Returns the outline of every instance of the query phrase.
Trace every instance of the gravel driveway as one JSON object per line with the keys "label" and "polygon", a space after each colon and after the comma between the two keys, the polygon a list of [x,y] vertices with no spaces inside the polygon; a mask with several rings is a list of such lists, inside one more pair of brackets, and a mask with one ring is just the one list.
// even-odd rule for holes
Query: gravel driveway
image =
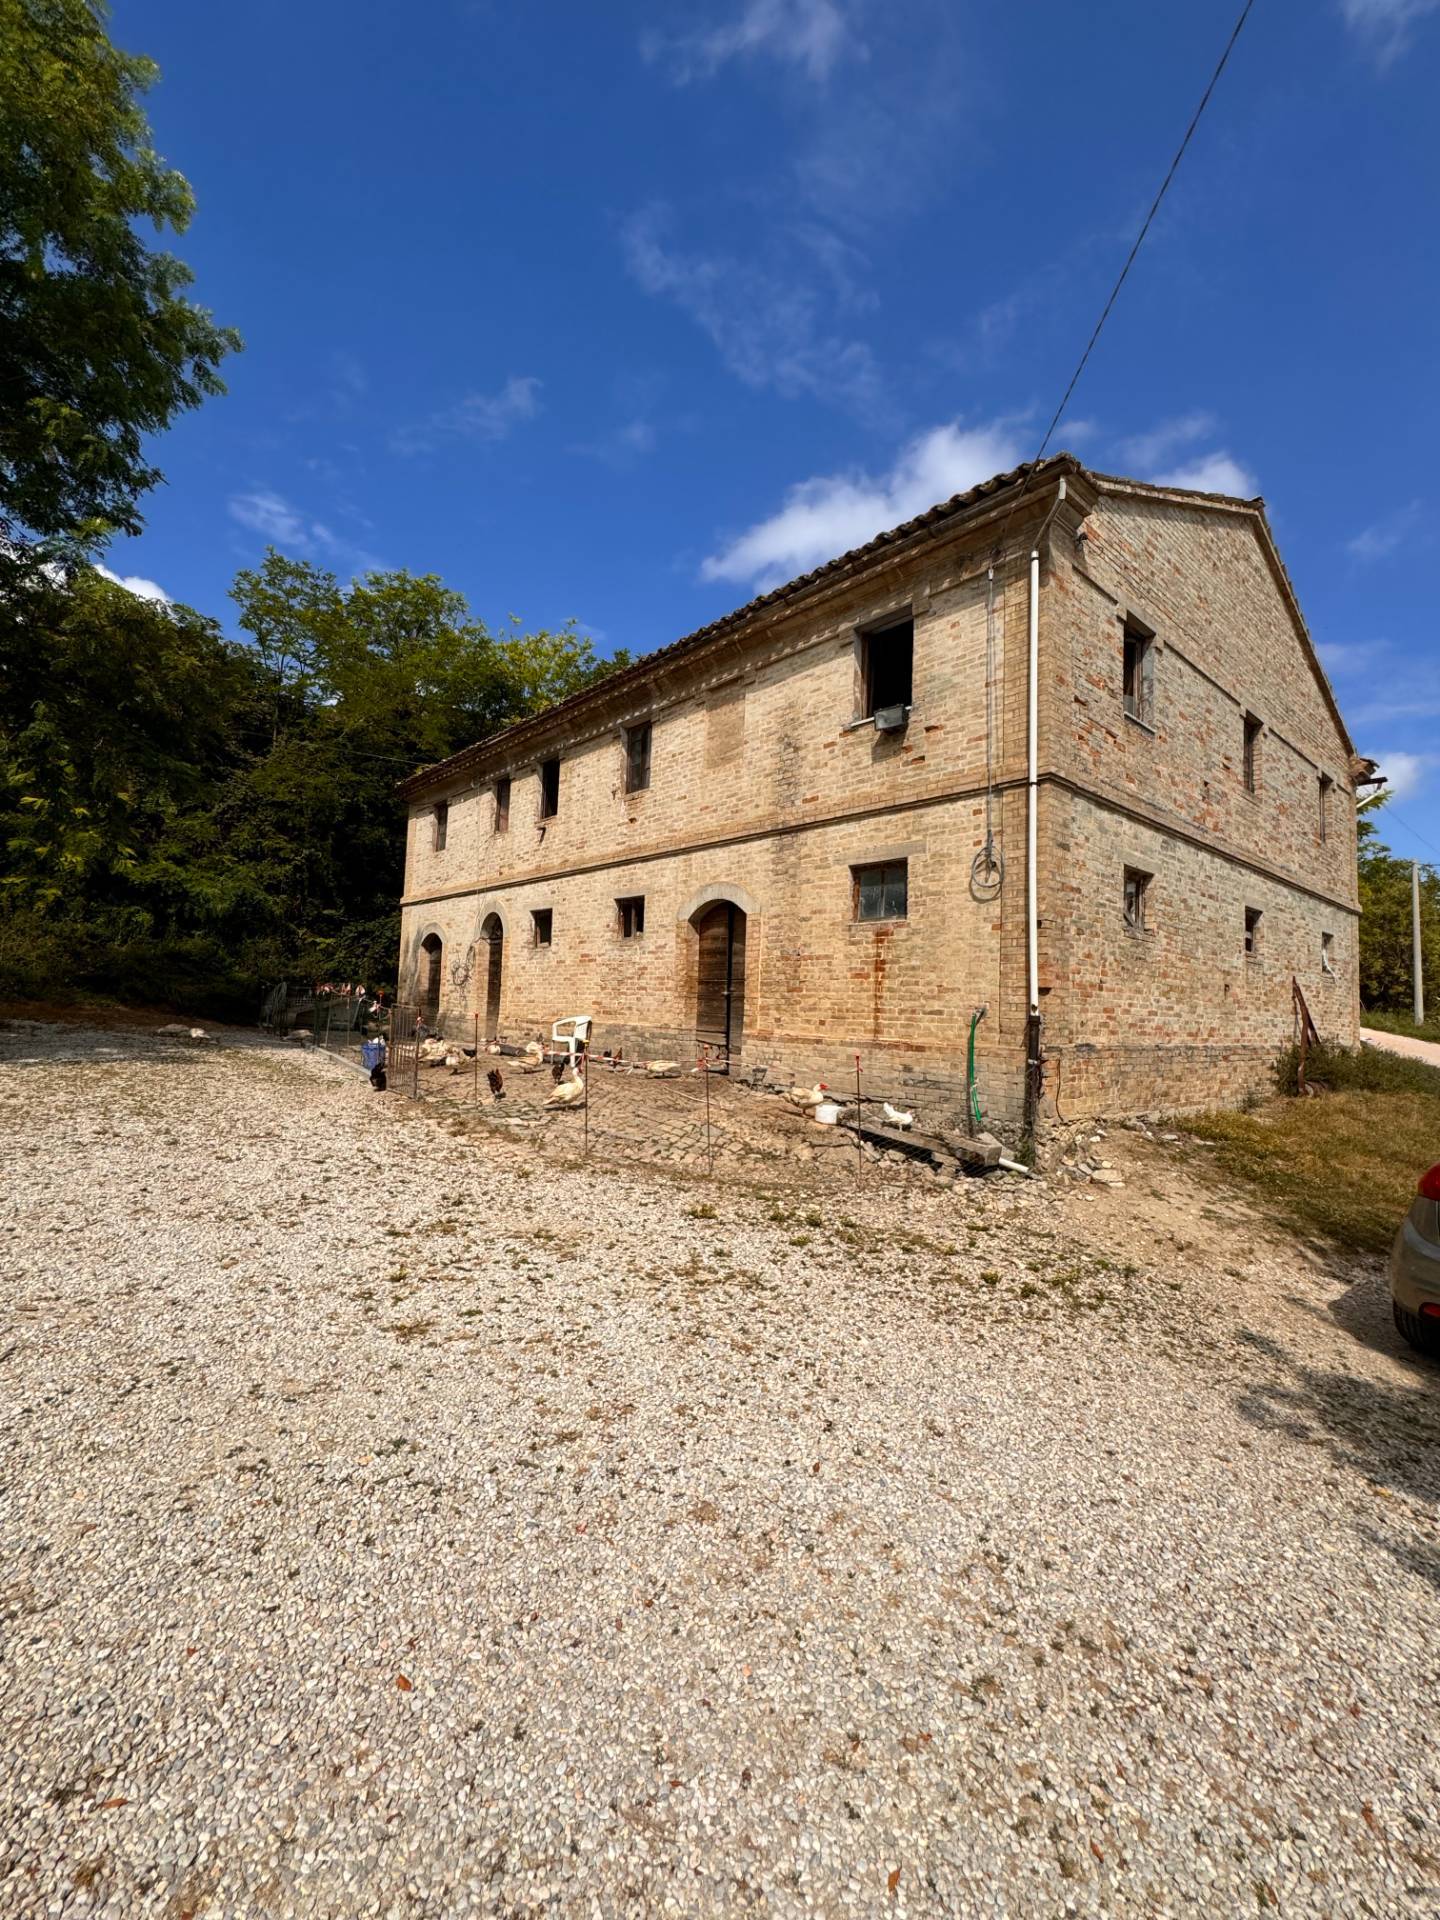
{"label": "gravel driveway", "polygon": [[49,1029],[0,1034],[5,1195],[3,1368],[5,1666],[0,1749],[0,1909],[6,1916],[909,1915],[1440,1915],[1440,1550],[1435,1525],[1438,1372],[1395,1346],[1379,1271],[1338,1272],[1278,1241],[1140,1141],[1117,1194],[964,1181],[949,1193],[761,1194],[652,1174],[585,1171],[384,1111],[352,1069],[255,1045],[188,1050],[146,1036]]}
{"label": "gravel driveway", "polygon": [[1361,1038],[1364,1043],[1386,1051],[1423,1061],[1440,1068],[1440,1043],[1423,1040],[1418,1037],[1362,1027]]}

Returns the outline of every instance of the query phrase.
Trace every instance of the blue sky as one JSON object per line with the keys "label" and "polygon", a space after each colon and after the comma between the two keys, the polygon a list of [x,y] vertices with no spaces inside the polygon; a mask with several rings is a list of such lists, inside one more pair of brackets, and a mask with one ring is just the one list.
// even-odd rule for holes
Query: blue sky
{"label": "blue sky", "polygon": [[[116,0],[112,35],[163,68],[149,107],[160,150],[192,179],[200,209],[183,246],[202,300],[247,338],[228,392],[166,435],[144,535],[112,548],[110,566],[229,621],[228,581],[271,542],[348,574],[373,565],[439,572],[486,618],[552,625],[573,616],[608,648],[647,650],[1033,450],[1233,22],[1239,1],[1041,0],[1004,8],[974,0],[708,0],[510,7],[493,0],[307,0],[200,8],[191,0]],[[1397,850],[1440,859],[1440,640],[1437,634],[1440,228],[1440,0],[1260,0],[1056,440],[1106,469],[1263,495],[1359,747],[1382,758],[1398,789],[1385,833]]]}

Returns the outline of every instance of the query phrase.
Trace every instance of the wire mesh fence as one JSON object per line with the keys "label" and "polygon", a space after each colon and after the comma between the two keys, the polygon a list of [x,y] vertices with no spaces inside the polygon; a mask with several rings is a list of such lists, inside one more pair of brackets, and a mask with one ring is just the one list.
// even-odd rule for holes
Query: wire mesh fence
{"label": "wire mesh fence", "polygon": [[280,982],[267,989],[262,999],[258,1025],[267,1032],[301,1039],[328,1052],[360,1062],[362,1046],[369,1037],[387,1030],[389,1010],[382,1006],[379,996],[362,985],[351,983],[308,985]]}
{"label": "wire mesh fence", "polygon": [[793,1173],[797,1160],[842,1176],[850,1185],[867,1180],[874,1152],[842,1118],[880,1105],[862,1086],[858,1060],[853,1084],[844,1089],[778,1086],[758,1072],[736,1073],[727,1052],[695,1039],[667,1060],[633,1060],[600,1045],[578,1045],[538,1034],[533,1041],[485,1041],[483,1015],[448,1021],[445,1036],[428,1033],[412,1007],[393,1009],[389,1083],[392,1093],[468,1114],[516,1138],[544,1139],[546,1148],[596,1164],[648,1161],[711,1174],[742,1170],[751,1175]]}

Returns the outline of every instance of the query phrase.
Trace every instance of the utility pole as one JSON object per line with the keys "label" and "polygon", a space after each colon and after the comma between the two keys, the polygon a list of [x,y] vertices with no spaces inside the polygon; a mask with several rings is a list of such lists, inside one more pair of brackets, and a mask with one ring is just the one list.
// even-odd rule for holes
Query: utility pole
{"label": "utility pole", "polygon": [[1418,861],[1412,861],[1412,953],[1414,1022],[1418,1026],[1424,1023],[1424,993],[1420,906],[1420,881]]}

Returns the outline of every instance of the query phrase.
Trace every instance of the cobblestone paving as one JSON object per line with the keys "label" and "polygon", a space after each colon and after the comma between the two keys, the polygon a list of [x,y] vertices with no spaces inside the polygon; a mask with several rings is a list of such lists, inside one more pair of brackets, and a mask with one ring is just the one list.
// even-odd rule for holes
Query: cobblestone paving
{"label": "cobblestone paving", "polygon": [[0,1695],[0,1914],[121,1917],[782,1916],[1433,1916],[1440,1908],[1440,1549],[1435,1528],[1437,1372],[1398,1349],[1378,1269],[1328,1270],[1137,1142],[1120,1195],[996,1181],[838,1192],[576,1166],[489,1132],[454,1137],[432,1111],[377,1099],[353,1069],[268,1047],[184,1048],[147,1037],[22,1028],[0,1033],[4,1687]]}

